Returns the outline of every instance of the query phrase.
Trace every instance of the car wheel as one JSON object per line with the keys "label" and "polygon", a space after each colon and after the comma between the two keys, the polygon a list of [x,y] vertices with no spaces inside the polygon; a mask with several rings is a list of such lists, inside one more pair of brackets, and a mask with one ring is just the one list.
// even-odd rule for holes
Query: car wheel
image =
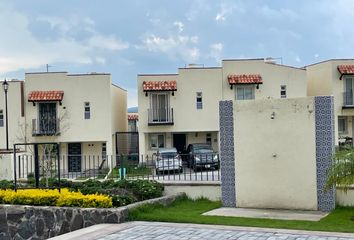
{"label": "car wheel", "polygon": [[160,173],[161,172],[156,169],[156,175],[159,175]]}
{"label": "car wheel", "polygon": [[183,169],[181,168],[179,171],[179,173],[183,173]]}

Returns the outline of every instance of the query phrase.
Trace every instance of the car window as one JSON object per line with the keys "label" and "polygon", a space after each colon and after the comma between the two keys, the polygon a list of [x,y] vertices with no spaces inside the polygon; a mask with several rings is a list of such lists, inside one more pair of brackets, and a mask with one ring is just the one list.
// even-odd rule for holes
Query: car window
{"label": "car window", "polygon": [[173,158],[177,156],[177,152],[163,152],[159,154],[161,155],[160,156],[164,158]]}

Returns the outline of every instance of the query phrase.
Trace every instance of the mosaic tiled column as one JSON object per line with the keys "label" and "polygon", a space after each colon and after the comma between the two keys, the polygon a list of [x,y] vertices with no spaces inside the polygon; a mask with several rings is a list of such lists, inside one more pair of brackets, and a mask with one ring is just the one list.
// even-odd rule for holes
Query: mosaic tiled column
{"label": "mosaic tiled column", "polygon": [[235,163],[234,140],[234,128],[233,105],[233,101],[222,101],[219,103],[220,141],[220,153],[221,175],[221,187],[222,203],[223,207],[236,207],[236,202],[235,179]]}
{"label": "mosaic tiled column", "polygon": [[332,157],[335,151],[334,146],[334,138],[335,134],[334,129],[334,104],[333,97],[329,96],[319,96],[315,98],[315,109],[316,143],[316,160],[317,182],[317,196],[318,210],[325,211],[332,211],[335,207],[335,189],[333,188],[327,191],[323,190],[327,179],[327,174],[332,162]]}

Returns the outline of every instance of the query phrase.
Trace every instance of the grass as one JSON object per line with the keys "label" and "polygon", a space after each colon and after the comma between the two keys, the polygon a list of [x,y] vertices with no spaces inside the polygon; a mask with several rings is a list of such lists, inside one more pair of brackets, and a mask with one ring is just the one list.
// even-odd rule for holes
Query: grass
{"label": "grass", "polygon": [[[135,165],[131,166],[127,165],[129,166],[126,166],[126,177],[133,177],[151,175],[152,173],[152,169],[144,166],[139,166]],[[119,172],[118,168],[113,168],[112,172],[111,173],[108,177],[109,178],[118,178],[119,176]]]}
{"label": "grass", "polygon": [[210,224],[240,226],[246,226],[272,228],[294,229],[318,231],[341,232],[354,233],[354,207],[337,207],[334,211],[318,222],[306,221],[284,220],[261,219],[234,217],[206,216],[201,215],[201,214],[221,206],[220,202],[213,202],[206,199],[191,200],[185,197],[183,197],[178,199],[168,207],[164,207],[161,205],[145,205],[130,212],[129,217],[131,221],[153,221],[166,222],[185,223]]}

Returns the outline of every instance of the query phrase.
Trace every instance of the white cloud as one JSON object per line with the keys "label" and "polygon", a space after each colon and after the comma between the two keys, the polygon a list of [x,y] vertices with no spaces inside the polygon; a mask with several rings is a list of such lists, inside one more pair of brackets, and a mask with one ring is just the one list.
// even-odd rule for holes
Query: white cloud
{"label": "white cloud", "polygon": [[161,52],[167,55],[172,58],[180,58],[187,62],[191,62],[195,61],[199,59],[200,55],[199,49],[194,45],[198,40],[198,36],[176,35],[172,35],[172,34],[167,37],[162,37],[151,34],[145,38],[142,45],[136,46],[137,49],[146,49],[151,52]]}
{"label": "white cloud", "polygon": [[299,63],[301,62],[301,60],[299,56],[296,56],[295,61]]}
{"label": "white cloud", "polygon": [[208,56],[209,57],[215,59],[216,62],[219,63],[220,63],[222,56],[223,44],[221,43],[215,43],[210,45],[210,52]]}
{"label": "white cloud", "polygon": [[97,57],[96,56],[95,61],[100,64],[105,64],[106,61],[105,58],[101,57]]}
{"label": "white cloud", "polygon": [[91,47],[96,48],[100,48],[110,50],[121,50],[129,48],[129,44],[127,43],[122,42],[118,40],[113,36],[106,36],[98,34],[95,34],[95,35],[89,38],[88,41],[88,45]]}
{"label": "white cloud", "polygon": [[[0,28],[4,37],[0,37],[0,74],[4,74],[8,72],[24,69],[38,68],[47,64],[52,64],[56,62],[60,62],[80,64],[89,64],[95,62],[103,63],[105,58],[95,58],[96,51],[100,49],[100,54],[104,51],[116,51],[128,48],[129,44],[121,41],[110,35],[108,36],[100,33],[95,30],[95,24],[93,20],[89,18],[74,17],[69,19],[44,16],[32,19],[31,17],[17,11],[9,4],[0,3]],[[58,32],[50,41],[36,36],[30,28],[32,21],[43,21],[49,23],[51,29]],[[86,31],[84,37],[80,39],[75,38],[71,33],[79,30]]]}
{"label": "white cloud", "polygon": [[184,29],[184,24],[180,21],[175,21],[174,24],[178,29],[180,34]]}
{"label": "white cloud", "polygon": [[319,54],[315,53],[317,54],[314,54],[314,57],[317,58],[319,57]]}
{"label": "white cloud", "polygon": [[223,3],[220,5],[220,9],[217,13],[215,17],[215,21],[220,22],[224,22],[227,18],[228,17],[232,15],[235,10],[240,13],[244,13],[245,11],[245,9],[239,4],[234,3],[236,2],[233,2],[229,3]]}

